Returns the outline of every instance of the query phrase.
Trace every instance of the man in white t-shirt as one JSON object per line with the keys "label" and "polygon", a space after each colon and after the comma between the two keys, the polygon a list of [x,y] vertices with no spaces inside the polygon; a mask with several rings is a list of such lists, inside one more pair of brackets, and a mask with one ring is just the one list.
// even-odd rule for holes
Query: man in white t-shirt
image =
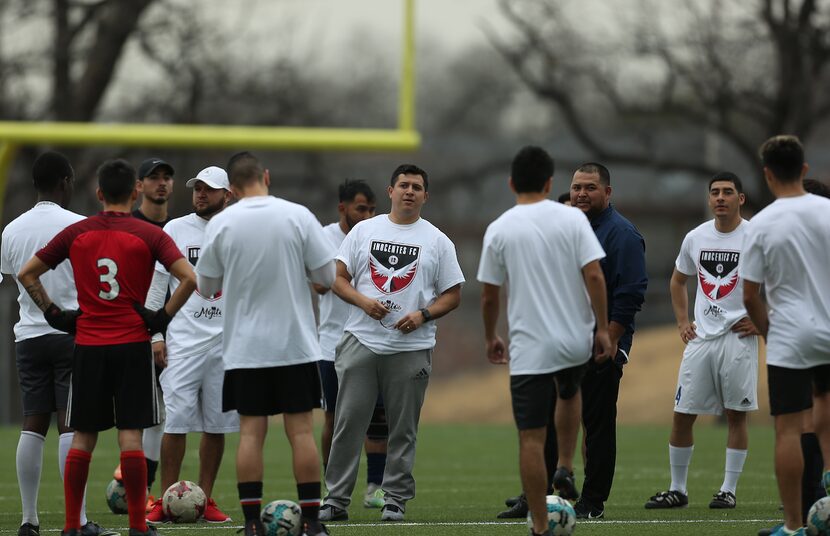
{"label": "man in white t-shirt", "polygon": [[[687,477],[694,446],[693,425],[698,415],[726,413],[728,428],[724,481],[709,504],[710,508],[734,508],[736,504],[736,487],[748,452],[747,412],[757,410],[757,372],[758,350],[757,331],[747,315],[743,302],[742,285],[738,273],[743,241],[749,223],[741,217],[740,211],[745,199],[740,179],[733,173],[723,172],[715,175],[709,182],[708,203],[714,218],[698,226],[686,235],[677,258],[670,285],[673,309],[682,341],[687,345],[680,365],[669,451],[671,482],[669,489],[652,496],[644,506],[648,509],[682,508],[688,505]],[[689,321],[687,286],[689,277],[697,277],[697,291],[694,310],[694,321]]]}
{"label": "man in white t-shirt", "polygon": [[[784,524],[771,533],[777,535],[802,534],[801,479],[803,464],[800,441],[804,413],[812,406],[815,432],[818,436],[825,463],[830,459],[830,270],[830,200],[804,192],[802,181],[808,168],[800,141],[795,136],[774,136],[762,145],[760,151],[766,182],[776,200],[754,217],[745,237],[739,275],[744,281],[744,302],[749,316],[767,342],[767,356],[770,408],[775,420],[775,466],[780,497],[784,508]],[[830,487],[830,472],[824,472],[824,487]],[[763,301],[759,292],[762,283],[765,287],[767,305]]]}
{"label": "man in white t-shirt", "polygon": [[232,192],[239,201],[211,219],[207,226],[196,270],[202,296],[213,296],[221,290],[224,298],[223,321],[223,358],[224,364],[223,411],[237,410],[240,416],[240,440],[236,458],[239,497],[245,519],[245,536],[264,535],[260,514],[263,484],[263,447],[270,415],[283,414],[285,431],[292,449],[294,471],[305,534],[311,536],[328,533],[318,518],[320,507],[320,463],[313,430],[312,409],[321,407],[321,389],[317,363],[321,354],[307,280],[330,288],[335,276],[334,249],[324,235],[320,223],[307,208],[269,195],[270,174],[252,154],[245,152],[232,156],[227,167]]}
{"label": "man in white t-shirt", "polygon": [[[19,289],[19,320],[14,327],[17,371],[22,398],[23,423],[16,454],[16,468],[22,504],[22,521],[17,536],[39,536],[39,522],[37,504],[41,476],[44,445],[52,413],[57,413],[58,443],[58,466],[63,480],[66,459],[73,437],[73,431],[65,422],[74,348],[74,336],[49,325],[43,314],[16,277],[23,265],[64,228],[85,218],[64,208],[69,205],[74,185],[74,172],[68,159],[60,153],[46,151],[35,160],[32,171],[33,181],[37,194],[37,205],[9,223],[3,231],[0,249],[0,272],[12,275]],[[40,278],[47,292],[62,309],[73,310],[78,308],[77,297],[71,265],[68,261]],[[87,520],[84,504],[81,510],[81,536],[100,536],[117,534]]]}
{"label": "man in white t-shirt", "polygon": [[379,394],[383,397],[389,429],[387,462],[383,480],[384,503],[381,519],[387,521],[403,521],[406,504],[415,495],[414,466],[418,423],[431,368],[432,349],[435,345],[435,320],[455,309],[460,303],[463,277],[453,244],[446,235],[420,216],[421,210],[428,197],[428,175],[415,165],[401,165],[394,171],[387,191],[391,200],[391,212],[358,223],[343,241],[337,259],[337,278],[333,288],[336,294],[352,305],[337,352],[335,363],[339,384],[333,443],[326,474],[327,496],[320,515],[323,520],[345,520],[358,471],[360,450]]}
{"label": "man in white t-shirt", "polygon": [[[224,451],[225,434],[239,431],[238,414],[234,411],[222,412],[222,389],[224,373],[222,354],[223,299],[221,293],[206,297],[195,291],[167,327],[166,337],[160,333],[153,336],[153,351],[157,364],[163,368],[160,379],[166,413],[161,450],[161,493],[146,516],[148,523],[161,523],[167,521],[162,502],[164,491],[178,480],[185,451],[187,432],[202,432],[199,454],[199,485],[208,498],[202,517],[205,521],[217,523],[229,521],[230,517],[221,511],[212,497],[213,488]],[[225,170],[211,165],[186,182],[187,187],[193,188],[193,213],[170,221],[163,227],[188,261],[195,266],[198,261],[207,223],[226,207],[231,198],[229,182]],[[172,294],[180,283],[158,262],[147,298],[146,307],[155,311],[163,306],[168,290]]]}
{"label": "man in white t-shirt", "polygon": [[[565,206],[549,199],[555,166],[552,159],[541,147],[527,146],[516,155],[511,166],[510,188],[516,194],[516,205],[489,225],[485,234],[477,278],[482,284],[482,308],[487,358],[494,364],[509,364],[513,414],[519,432],[520,474],[532,521],[531,534],[549,536],[545,493],[548,485],[544,454],[546,431],[556,397],[556,422],[559,458],[552,484],[561,496],[571,499],[578,497],[573,476],[573,461],[581,414],[580,383],[594,350],[594,361],[603,362],[609,358],[611,347],[608,330],[605,281],[599,262],[605,255],[586,217],[579,209]],[[500,306],[500,290],[509,281],[509,352],[496,330]]]}
{"label": "man in white t-shirt", "polygon": [[[324,470],[328,463],[333,433],[338,384],[334,363],[336,347],[343,335],[344,326],[352,307],[326,288],[315,284],[315,289],[319,295],[320,321],[318,329],[322,357],[318,364],[323,389],[325,418],[321,435]],[[323,231],[334,247],[338,249],[347,235],[356,224],[375,215],[375,194],[365,181],[347,179],[338,188],[339,201],[338,206],[339,220],[324,227]],[[386,459],[386,440],[389,432],[381,396],[379,397],[366,436],[365,447],[367,463],[367,486],[363,503],[365,508],[381,508],[383,504],[383,493],[381,487]]]}

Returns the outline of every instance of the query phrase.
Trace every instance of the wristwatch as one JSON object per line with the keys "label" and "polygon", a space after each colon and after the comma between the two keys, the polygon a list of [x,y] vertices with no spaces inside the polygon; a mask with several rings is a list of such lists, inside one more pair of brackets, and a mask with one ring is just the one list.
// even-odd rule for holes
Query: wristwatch
{"label": "wristwatch", "polygon": [[433,320],[433,318],[431,314],[427,308],[423,308],[419,310],[422,314],[424,319],[424,322],[429,322],[429,321]]}

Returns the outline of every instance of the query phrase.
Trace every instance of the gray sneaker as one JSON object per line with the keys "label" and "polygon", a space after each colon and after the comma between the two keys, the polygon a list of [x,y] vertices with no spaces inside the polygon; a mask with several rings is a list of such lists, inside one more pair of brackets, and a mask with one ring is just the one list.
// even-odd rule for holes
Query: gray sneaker
{"label": "gray sneaker", "polygon": [[104,528],[92,521],[88,521],[86,524],[81,527],[80,532],[80,536],[120,536],[120,532],[113,530]]}
{"label": "gray sneaker", "polygon": [[349,518],[348,511],[331,504],[325,504],[320,508],[319,515],[319,521],[347,521]]}
{"label": "gray sneaker", "polygon": [[392,504],[385,504],[382,510],[381,521],[404,521],[404,511],[396,505]]}

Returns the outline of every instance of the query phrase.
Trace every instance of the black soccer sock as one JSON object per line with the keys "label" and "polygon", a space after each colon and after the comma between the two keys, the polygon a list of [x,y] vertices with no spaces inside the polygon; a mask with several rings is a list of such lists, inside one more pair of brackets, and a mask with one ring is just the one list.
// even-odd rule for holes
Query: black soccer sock
{"label": "black soccer sock", "polygon": [[823,458],[818,439],[815,433],[803,433],[801,436],[801,448],[804,461],[802,480],[802,513],[803,521],[806,522],[807,516],[811,507],[815,501],[827,494],[822,486],[823,464]]}
{"label": "black soccer sock", "polygon": [[262,499],[263,481],[257,481],[255,482],[242,482],[238,483],[238,493],[244,517],[246,522],[253,520],[259,520]]}
{"label": "black soccer sock", "polygon": [[[151,488],[155,480],[159,463],[159,461],[150,459],[145,457],[146,464],[147,468],[147,483],[148,493]],[[162,495],[167,490],[161,490]]]}
{"label": "black soccer sock", "polygon": [[298,483],[297,488],[299,503],[302,510],[302,515],[305,520],[312,521],[317,521],[319,518],[319,514],[321,498],[321,482],[316,482]]}
{"label": "black soccer sock", "polygon": [[367,463],[367,483],[370,483],[378,485],[382,485],[387,455],[384,453],[366,453]]}

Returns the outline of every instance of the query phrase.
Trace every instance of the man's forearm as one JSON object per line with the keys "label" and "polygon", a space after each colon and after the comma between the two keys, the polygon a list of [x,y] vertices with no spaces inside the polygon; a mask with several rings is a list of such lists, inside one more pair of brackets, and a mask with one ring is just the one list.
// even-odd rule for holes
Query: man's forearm
{"label": "man's forearm", "polygon": [[196,282],[192,279],[188,278],[181,281],[179,285],[165,306],[164,305],[165,310],[171,317],[175,315],[187,301],[192,294],[196,289]]}
{"label": "man's forearm", "polygon": [[39,278],[34,278],[34,280],[24,284],[24,287],[32,300],[41,311],[45,311],[52,303],[52,301],[48,295]]}
{"label": "man's forearm", "polygon": [[604,278],[601,273],[585,278],[585,285],[591,301],[591,305],[595,315],[598,329],[608,329],[607,301]]}
{"label": "man's forearm", "polygon": [[354,288],[349,280],[339,274],[335,279],[332,289],[336,295],[349,304],[360,307],[360,302],[363,297],[364,296]]}
{"label": "man's forearm", "polygon": [[753,295],[745,296],[744,302],[749,318],[756,327],[761,335],[766,339],[769,327],[769,322],[767,310],[765,305],[761,299],[759,294],[751,294]]}
{"label": "man's forearm", "polygon": [[485,338],[488,340],[493,339],[496,335],[496,330],[500,308],[500,302],[498,296],[494,297],[488,297],[483,295],[481,301],[482,317],[484,326]]}
{"label": "man's forearm", "polygon": [[459,284],[441,294],[432,304],[427,307],[433,320],[437,319],[447,314],[458,307],[461,299],[460,286]]}

